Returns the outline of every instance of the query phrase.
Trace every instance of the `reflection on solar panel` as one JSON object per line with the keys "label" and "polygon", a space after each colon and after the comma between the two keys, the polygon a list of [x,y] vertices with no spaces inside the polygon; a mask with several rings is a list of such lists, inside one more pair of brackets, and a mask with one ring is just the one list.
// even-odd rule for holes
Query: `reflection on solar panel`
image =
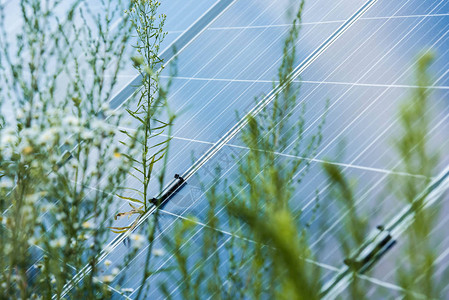
{"label": "reflection on solar panel", "polygon": [[[308,237],[312,250],[320,253],[311,263],[321,268],[322,297],[328,299],[350,296],[349,287],[356,267],[370,295],[400,295],[403,288],[396,283],[396,269],[408,265],[403,255],[407,229],[414,217],[412,206],[397,200],[398,186],[386,188],[392,177],[412,177],[424,184],[428,180],[417,170],[413,174],[397,170],[402,163],[391,145],[402,128],[396,114],[401,103],[417,87],[414,83],[417,56],[424,49],[432,49],[437,56],[430,70],[432,83],[427,87],[432,93],[429,110],[433,112],[430,127],[429,146],[441,152],[441,162],[427,189],[423,191],[426,207],[439,204],[440,216],[429,239],[435,240],[436,274],[443,273],[449,266],[449,239],[440,233],[447,227],[447,191],[449,184],[448,133],[449,129],[449,2],[420,0],[332,0],[306,1],[300,37],[297,43],[298,55],[288,80],[301,85],[300,103],[291,110],[292,118],[302,116],[302,104],[306,104],[304,138],[312,137],[321,120],[325,117],[321,143],[311,157],[301,157],[288,151],[276,154],[280,160],[306,160],[309,174],[295,187],[290,203],[292,212],[313,220]],[[110,261],[110,269],[126,264],[130,267],[119,272],[109,285],[129,288],[129,294],[113,293],[114,298],[135,299],[140,288],[149,287],[147,299],[182,298],[182,277],[165,272],[177,258],[173,251],[162,251],[153,257],[153,275],[145,281],[141,270],[146,261],[147,251],[167,248],[167,237],[172,237],[184,220],[192,220],[198,225],[181,247],[190,250],[189,260],[212,260],[214,255],[227,259],[230,243],[237,237],[227,226],[212,228],[220,233],[215,253],[204,259],[199,250],[209,226],[207,222],[208,193],[215,184],[215,171],[218,165],[222,169],[221,178],[230,186],[238,184],[239,161],[247,156],[249,149],[241,140],[243,130],[248,124],[248,117],[263,113],[286,86],[273,80],[282,61],[282,45],[290,26],[285,16],[299,1],[277,0],[178,0],[163,1],[160,10],[167,14],[167,36],[161,56],[167,64],[176,58],[178,67],[169,96],[170,105],[181,113],[175,123],[166,174],[169,184],[159,197],[164,201],[154,244],[150,248],[146,241],[132,261],[126,261],[131,233],[148,236],[148,223],[157,207],[150,209],[139,219],[132,231],[110,236],[96,263]],[[349,260],[336,238],[345,230],[347,214],[335,213],[340,209],[332,196],[332,187],[321,164],[341,153],[342,140],[345,145],[345,154],[332,163],[343,171],[347,178],[357,178],[357,186],[354,195],[357,211],[368,218],[369,233],[361,246],[352,250],[356,255]],[[140,79],[130,67],[120,74],[121,81],[110,104],[120,111],[136,90]],[[92,266],[86,265],[82,270],[73,270],[73,281],[65,285],[62,296],[70,296],[71,290],[89,274]],[[132,130],[138,126],[129,116],[120,128]],[[225,208],[218,208],[216,216],[226,224],[227,215]],[[325,208],[322,212],[315,212],[317,195]],[[125,209],[126,204],[116,199],[118,210]],[[118,226],[136,221],[132,219],[117,221]],[[301,178],[304,167],[293,175],[293,179]],[[170,74],[164,69],[161,77],[166,80]],[[164,282],[165,294],[156,286]],[[447,296],[449,286],[446,281],[443,291]],[[230,272],[222,262],[223,272]],[[263,95],[257,103],[253,97]],[[249,272],[243,267],[238,272]]]}

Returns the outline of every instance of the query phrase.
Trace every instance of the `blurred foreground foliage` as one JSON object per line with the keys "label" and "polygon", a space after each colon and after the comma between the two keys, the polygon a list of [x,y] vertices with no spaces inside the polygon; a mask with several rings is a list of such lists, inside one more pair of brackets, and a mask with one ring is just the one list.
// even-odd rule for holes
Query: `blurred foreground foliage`
{"label": "blurred foreground foliage", "polygon": [[[20,0],[16,3],[2,2],[0,6],[0,116],[0,299],[58,299],[65,294],[65,287],[74,283],[68,297],[75,299],[108,299],[115,293],[130,293],[118,284],[108,285],[126,269],[127,264],[137,252],[137,247],[131,249],[122,262],[114,263],[108,260],[99,261],[99,254],[113,237],[109,228],[113,224],[116,211],[120,202],[115,195],[123,195],[128,176],[135,166],[134,161],[139,153],[140,134],[125,135],[118,128],[126,118],[125,114],[111,108],[109,102],[118,87],[118,75],[123,66],[132,62],[128,56],[136,19],[129,13],[145,5],[156,16],[159,3],[152,1],[107,0],[99,1]],[[148,74],[154,74],[153,69],[160,68],[147,59],[139,65]],[[73,281],[74,274],[87,267],[91,269],[80,282]],[[155,87],[152,82],[151,93],[158,92],[157,99],[165,99],[165,89]],[[141,246],[141,237],[134,234],[131,238],[135,246]],[[151,109],[146,106],[140,110],[150,113]],[[152,45],[159,45],[161,40],[156,38]],[[162,23],[157,32],[163,36]],[[157,49],[150,49],[157,58]],[[151,77],[157,83],[157,74]],[[142,94],[149,94],[146,88]]]}

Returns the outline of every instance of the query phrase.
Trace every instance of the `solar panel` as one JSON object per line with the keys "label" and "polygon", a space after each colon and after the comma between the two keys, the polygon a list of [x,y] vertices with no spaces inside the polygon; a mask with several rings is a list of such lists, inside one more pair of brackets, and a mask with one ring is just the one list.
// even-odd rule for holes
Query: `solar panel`
{"label": "solar panel", "polygon": [[[278,155],[280,160],[305,160],[311,163],[308,175],[295,189],[291,203],[292,210],[306,220],[316,219],[310,227],[311,248],[318,253],[317,260],[308,262],[319,266],[327,297],[331,299],[349,293],[346,288],[351,278],[339,276],[347,270],[344,251],[336,238],[344,229],[345,214],[338,214],[338,204],[332,200],[331,189],[322,167],[323,162],[341,153],[341,142],[345,141],[345,155],[332,163],[340,167],[348,178],[357,178],[355,197],[358,211],[369,217],[369,228],[376,232],[375,226],[387,224],[399,216],[407,206],[394,195],[397,187],[385,188],[393,176],[415,177],[425,182],[419,175],[397,171],[400,161],[390,146],[400,130],[397,118],[397,109],[413,88],[416,56],[424,49],[433,49],[438,55],[431,69],[432,77],[430,109],[434,112],[431,128],[431,146],[443,152],[440,171],[444,171],[449,161],[446,151],[448,126],[449,64],[449,4],[445,1],[338,0],[330,6],[328,1],[318,0],[306,3],[293,80],[301,85],[300,101],[307,106],[305,138],[311,137],[320,121],[327,112],[322,143],[312,157],[294,156],[288,150]],[[186,176],[187,185],[178,190],[160,212],[160,221],[152,251],[154,255],[152,266],[155,272],[148,281],[142,280],[142,272],[149,246],[144,237],[148,235],[147,219],[151,219],[153,211],[146,214],[131,235],[109,236],[107,251],[101,253],[100,266],[105,274],[115,271],[117,275],[109,284],[112,289],[117,285],[129,290],[117,290],[113,297],[134,299],[142,286],[148,289],[148,299],[164,298],[157,286],[163,283],[168,294],[175,298],[182,298],[182,278],[180,274],[162,272],[176,260],[176,253],[167,244],[183,221],[192,220],[196,227],[182,244],[182,250],[190,249],[189,263],[201,260],[202,239],[209,229],[206,224],[208,203],[205,194],[214,184],[215,168],[219,165],[230,186],[238,176],[238,166],[234,160],[244,158],[248,150],[240,140],[240,131],[246,125],[244,116],[249,112],[259,112],[263,106],[270,107],[274,79],[282,57],[282,43],[290,25],[285,17],[292,3],[286,0],[187,1],[177,0],[163,2],[160,10],[167,14],[167,38],[163,55],[167,62],[178,55],[178,75],[174,77],[169,99],[170,105],[181,113],[174,126],[170,155],[165,181],[170,182],[175,174]],[[401,288],[395,283],[396,267],[408,264],[401,256],[405,246],[399,238],[397,246],[388,250],[370,274],[361,277],[370,289],[371,297],[383,293],[399,296]],[[206,260],[220,259],[220,272],[228,272],[229,247],[235,235],[227,226],[225,208],[221,207],[216,210],[222,226],[213,230],[219,232],[218,247]],[[110,105],[120,109],[134,91],[137,81],[135,71],[129,68],[120,73],[121,82]],[[448,239],[444,237],[436,245],[438,272],[443,272],[448,264]],[[443,205],[432,238],[438,241],[438,232],[447,226],[447,205]],[[120,129],[133,130],[138,124],[128,116]],[[90,271],[86,269],[73,272],[76,284]],[[323,211],[313,215],[318,193]],[[113,226],[129,225],[134,219],[120,219]],[[118,211],[125,209],[127,203],[116,198]],[[170,47],[174,43],[181,47],[179,55],[175,54]],[[292,112],[294,119],[302,113],[299,105]],[[127,254],[137,250],[137,255],[128,262]],[[447,188],[445,180],[438,188],[442,192]],[[168,79],[169,71],[163,71],[162,78]],[[68,295],[73,286],[71,282],[66,288]],[[254,96],[260,96],[261,102],[254,102]],[[36,261],[43,254],[37,250]],[[303,168],[294,178],[302,176]],[[330,106],[326,112],[326,99]]]}
{"label": "solar panel", "polygon": [[[337,162],[348,171],[348,176],[358,178],[361,184],[357,197],[360,208],[369,211],[377,205],[375,194],[395,172],[387,153],[382,151],[395,129],[391,124],[395,104],[405,96],[411,79],[410,62],[416,53],[404,58],[398,45],[423,24],[426,17],[391,16],[403,11],[407,7],[396,5],[386,10],[389,14],[378,17],[372,13],[387,5],[368,1],[360,5],[360,9],[370,4],[368,12],[348,28],[346,32],[330,43],[330,48],[304,69],[302,95],[312,108],[310,120],[317,120],[323,112],[324,99],[332,95],[328,127],[324,134],[325,138],[318,154],[312,158],[314,165],[307,185],[314,181],[321,192],[326,193],[326,184],[319,163],[325,158],[335,153],[339,138],[346,137],[348,153],[343,161]],[[182,145],[174,147],[174,162],[192,150],[196,159],[207,150],[208,146],[219,140],[235,122],[233,111],[246,112],[254,106],[251,96],[263,92],[269,92],[273,76],[279,61],[279,47],[282,35],[286,29],[279,20],[283,12],[275,16],[272,22],[265,14],[273,14],[270,3],[238,2],[218,20],[179,56],[180,69],[170,99],[176,107],[184,108],[189,103],[188,114],[182,115],[174,134]],[[304,26],[302,39],[299,44],[307,47],[302,47],[298,64],[303,61],[344,23],[343,16],[350,20],[350,15],[336,13],[334,20],[329,14],[314,19],[311,7],[305,14],[312,24]],[[200,217],[204,214],[205,199],[198,186],[193,185],[174,197],[163,213],[172,218],[171,222],[163,224],[161,232],[168,235],[179,220],[193,214]],[[243,153],[235,138],[201,169],[202,179],[217,164],[222,164],[226,157]],[[328,228],[319,230],[310,236],[314,246],[321,242],[334,245],[333,237],[341,225],[341,217],[329,220]],[[328,279],[342,264],[343,256],[337,252],[327,252],[320,261],[331,274],[326,273],[323,277]],[[308,210],[315,190],[302,185],[296,192],[294,199],[301,199],[293,208]],[[382,214],[383,218],[374,218],[378,222],[388,221],[400,211],[401,205],[387,197],[388,214]],[[169,291],[175,295],[179,293],[176,281],[167,279]],[[245,12],[260,6],[261,14],[250,20]],[[114,255],[125,253],[123,244],[112,255],[114,263],[121,260]],[[133,288],[137,289],[139,281],[134,278],[125,281]],[[136,267],[141,265],[145,251],[132,262]],[[424,13],[419,11],[420,6],[414,14],[421,15],[439,11],[439,6]],[[168,257],[155,264],[161,267],[167,265],[172,257]],[[201,229],[186,245],[197,242],[201,234]],[[235,172],[235,166],[231,163],[227,172]],[[402,26],[394,26],[394,22],[403,19]],[[388,284],[368,278],[380,286]],[[181,166],[187,166],[189,161],[185,158]],[[392,58],[397,50],[402,55]],[[191,196],[195,189],[199,195]],[[408,69],[398,70],[399,65]],[[417,49],[407,46],[403,49]],[[310,48],[309,54],[304,48]],[[158,282],[158,276],[153,281]],[[410,23],[410,19],[417,19]]]}
{"label": "solar panel", "polygon": [[[185,80],[190,80],[190,77],[194,77],[195,75],[195,71],[192,65],[189,65],[189,63],[182,62],[182,56],[181,54],[180,61],[180,65],[183,66],[187,65],[189,67],[185,67],[185,70],[187,70],[187,72],[192,72],[192,75],[187,76],[183,76]],[[223,51],[226,49],[220,46],[218,51],[219,54],[227,55],[228,55],[228,58],[224,58],[223,60],[225,61],[229,61],[229,59],[234,60],[238,60],[241,56],[241,52],[231,58],[229,58],[229,52],[227,51]],[[224,109],[220,108],[213,111],[221,112],[217,115],[221,118],[226,117],[226,114],[221,113]],[[207,143],[208,139],[207,138],[203,138],[196,136],[195,135],[194,139],[197,140],[204,141],[204,139]],[[195,54],[190,55],[184,54],[190,59],[191,56],[195,56],[195,55],[199,56],[197,51],[195,49],[193,50]],[[202,41],[198,39],[198,43],[202,48],[200,49],[208,49],[209,51],[209,48],[204,48],[204,47],[203,43],[199,43]],[[202,74],[200,72],[208,70],[204,67],[202,67],[196,73]],[[220,62],[217,57],[217,54],[213,54],[214,52],[212,51],[212,57],[218,61],[216,62]],[[178,133],[175,129],[175,136],[179,136],[186,137],[182,133]],[[219,70],[223,70],[223,68],[214,67],[209,70],[214,70],[218,69]],[[221,101],[217,103],[221,104],[227,104],[227,101]],[[191,119],[192,114],[189,114],[190,119],[186,121],[188,122],[192,122],[192,117]],[[180,69],[180,78],[183,74],[183,69]],[[171,97],[175,99],[177,90],[175,87],[175,91],[174,96]],[[269,82],[270,81],[266,80],[265,81],[266,86],[269,86]],[[226,84],[228,85],[226,86],[230,86],[231,84],[225,81],[223,85]],[[213,63],[213,62],[209,61],[208,63],[206,59],[207,64],[209,65]],[[237,92],[237,95],[242,95],[242,92],[238,91],[240,92]],[[233,92],[235,89],[236,84],[233,84]],[[233,69],[230,69],[231,74],[234,73]],[[197,114],[193,114],[193,116],[200,115],[202,114],[198,113]],[[251,97],[241,97],[244,98],[242,99],[247,98],[251,99]],[[234,83],[234,80],[231,79],[230,82]],[[208,74],[207,73],[202,76],[208,76]],[[239,107],[242,107],[241,103],[239,103]],[[180,122],[181,124],[185,124],[185,122]],[[211,122],[202,122],[207,124]],[[225,46],[229,48],[229,44]],[[210,74],[209,77],[205,77],[207,78],[211,78]],[[277,66],[275,65],[272,67],[274,68]],[[205,55],[201,55],[202,58]],[[242,72],[238,73],[236,74],[241,74]],[[203,80],[207,82],[209,80]],[[254,82],[250,82],[253,84],[254,86]],[[224,88],[220,90],[226,90]],[[220,123],[224,123],[222,121],[222,119]],[[191,128],[189,132],[192,132]],[[251,55],[254,56],[253,52]],[[237,83],[239,82],[236,79]],[[257,36],[261,36],[260,34]],[[230,93],[226,93],[224,94],[228,94]],[[219,136],[222,134],[218,134]],[[320,41],[323,42],[324,40]],[[216,126],[212,126],[215,127],[216,129]],[[280,40],[277,41],[280,42]],[[257,54],[256,57],[258,57]],[[186,84],[183,85],[186,86]],[[234,40],[236,39],[235,37]],[[206,39],[209,40],[211,39]],[[194,46],[193,44],[192,47]]]}

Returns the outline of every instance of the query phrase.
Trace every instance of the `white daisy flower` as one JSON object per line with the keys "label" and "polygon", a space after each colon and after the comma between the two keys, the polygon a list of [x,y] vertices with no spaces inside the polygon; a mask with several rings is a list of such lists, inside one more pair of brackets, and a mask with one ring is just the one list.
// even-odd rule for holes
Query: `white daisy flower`
{"label": "white daisy flower", "polygon": [[16,117],[19,119],[21,119],[25,117],[25,115],[22,109],[19,109],[17,112]]}
{"label": "white daisy flower", "polygon": [[107,253],[111,253],[114,249],[111,245],[107,245],[104,249],[105,252]]}
{"label": "white daisy flower", "polygon": [[52,128],[45,131],[40,135],[39,139],[39,143],[43,145],[45,144],[49,144],[53,143],[55,136],[56,138],[57,131],[53,128]]}
{"label": "white daisy flower", "polygon": [[105,275],[101,277],[101,281],[105,283],[109,283],[113,281],[115,277],[112,275]]}
{"label": "white daisy flower", "polygon": [[132,234],[131,233],[130,238],[133,242],[134,247],[137,248],[141,248],[143,245],[145,241],[145,237],[143,235],[137,234]]}
{"label": "white daisy flower", "polygon": [[89,229],[93,228],[93,223],[90,221],[87,221],[83,222],[81,226],[83,226],[81,227],[85,229]]}
{"label": "white daisy flower", "polygon": [[50,240],[50,246],[53,248],[57,248],[64,247],[66,245],[67,241],[68,240],[64,237],[60,237],[60,238],[52,240],[51,242]]}
{"label": "white daisy flower", "polygon": [[32,237],[28,240],[28,244],[31,245],[37,245],[38,243],[38,242],[37,238],[33,237]]}
{"label": "white daisy flower", "polygon": [[92,121],[91,124],[91,128],[94,130],[104,131],[107,127],[107,125],[102,121],[97,119],[97,120]]}
{"label": "white daisy flower", "polygon": [[84,130],[81,134],[82,139],[86,140],[90,140],[94,138],[94,133],[92,131],[88,130]]}
{"label": "white daisy flower", "polygon": [[8,189],[13,187],[13,185],[11,181],[9,181],[3,180],[5,181],[0,181],[0,188],[4,188]]}
{"label": "white daisy flower", "polygon": [[79,125],[79,119],[73,116],[68,116],[64,118],[65,123],[70,126],[75,126]]}
{"label": "white daisy flower", "polygon": [[13,144],[17,142],[17,137],[14,135],[6,133],[2,137],[2,144]]}
{"label": "white daisy flower", "polygon": [[160,249],[154,249],[152,252],[152,253],[155,257],[159,257],[164,255],[165,253],[165,251],[164,250],[159,248]]}
{"label": "white daisy flower", "polygon": [[120,269],[116,267],[112,269],[111,274],[115,276],[120,273]]}

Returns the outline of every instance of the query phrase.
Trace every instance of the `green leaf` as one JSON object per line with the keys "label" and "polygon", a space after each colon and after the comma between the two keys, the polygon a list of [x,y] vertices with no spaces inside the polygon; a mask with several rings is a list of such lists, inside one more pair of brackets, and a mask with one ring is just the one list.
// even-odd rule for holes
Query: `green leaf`
{"label": "green leaf", "polygon": [[133,173],[129,172],[128,173],[128,174],[136,179],[142,184],[143,184],[143,181],[135,175]]}
{"label": "green leaf", "polygon": [[139,121],[143,124],[146,124],[146,122],[141,118],[137,115],[137,113],[130,111],[132,110],[127,109],[126,110],[131,116]]}
{"label": "green leaf", "polygon": [[131,227],[132,226],[129,226],[125,227],[107,227],[110,228],[113,233],[117,233],[118,234],[127,232]]}
{"label": "green leaf", "polygon": [[142,195],[144,194],[140,191],[134,188],[126,187],[119,187],[116,189],[125,190],[129,190],[139,193],[141,195]]}
{"label": "green leaf", "polygon": [[121,154],[130,160],[134,162],[139,164],[140,162],[133,158],[129,155],[124,153]]}
{"label": "green leaf", "polygon": [[[129,133],[128,131],[124,130],[118,130],[122,133],[123,133],[129,137],[129,138],[134,139],[134,136]],[[125,143],[124,145],[126,145]]]}
{"label": "green leaf", "polygon": [[150,149],[153,148],[155,148],[167,143],[171,140],[171,139],[171,138],[164,141],[150,147]]}
{"label": "green leaf", "polygon": [[142,201],[135,198],[130,197],[126,197],[121,195],[116,194],[118,195],[116,196],[122,199],[131,201],[136,202],[142,204],[144,203]]}

